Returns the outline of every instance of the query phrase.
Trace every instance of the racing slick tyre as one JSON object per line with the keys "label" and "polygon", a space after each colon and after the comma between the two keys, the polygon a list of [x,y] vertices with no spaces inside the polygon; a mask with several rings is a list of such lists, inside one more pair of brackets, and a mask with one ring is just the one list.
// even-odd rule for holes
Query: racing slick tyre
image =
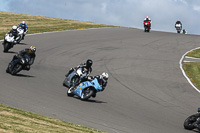
{"label": "racing slick tyre", "polygon": [[193,123],[196,122],[197,118],[195,115],[192,115],[188,117],[184,122],[184,128],[188,130],[193,130],[195,127]]}
{"label": "racing slick tyre", "polygon": [[86,88],[85,90],[84,88],[82,95],[81,96],[81,100],[87,100],[88,99],[93,95],[94,91],[92,88]]}

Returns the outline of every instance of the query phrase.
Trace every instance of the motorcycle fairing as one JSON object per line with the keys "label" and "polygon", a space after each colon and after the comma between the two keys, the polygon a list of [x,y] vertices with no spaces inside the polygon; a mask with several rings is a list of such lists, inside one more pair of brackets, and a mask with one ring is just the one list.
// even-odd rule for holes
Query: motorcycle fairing
{"label": "motorcycle fairing", "polygon": [[98,82],[97,78],[93,79],[95,80],[90,81],[86,81],[79,84],[77,88],[73,91],[74,94],[80,97],[81,97],[82,94],[85,89],[89,87],[92,87],[97,90],[95,91],[97,92],[102,90],[102,87]]}

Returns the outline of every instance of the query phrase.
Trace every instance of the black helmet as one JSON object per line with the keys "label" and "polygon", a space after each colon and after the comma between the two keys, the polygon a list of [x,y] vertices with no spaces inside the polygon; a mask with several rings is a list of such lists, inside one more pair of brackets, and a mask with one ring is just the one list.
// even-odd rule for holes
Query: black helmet
{"label": "black helmet", "polygon": [[92,66],[93,62],[91,59],[88,59],[86,62],[86,68],[90,68]]}

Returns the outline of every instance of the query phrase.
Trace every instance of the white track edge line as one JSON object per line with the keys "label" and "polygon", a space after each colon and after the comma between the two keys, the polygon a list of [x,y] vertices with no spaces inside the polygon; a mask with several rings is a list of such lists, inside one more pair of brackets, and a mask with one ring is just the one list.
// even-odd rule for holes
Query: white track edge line
{"label": "white track edge line", "polygon": [[182,63],[184,58],[188,53],[192,51],[200,48],[200,47],[196,47],[198,48],[195,48],[191,50],[186,52],[182,57],[179,62],[180,68],[182,72],[182,73],[190,84],[196,91],[200,93],[200,90],[197,88],[196,87],[191,81],[187,75],[186,74],[183,68],[183,64]]}

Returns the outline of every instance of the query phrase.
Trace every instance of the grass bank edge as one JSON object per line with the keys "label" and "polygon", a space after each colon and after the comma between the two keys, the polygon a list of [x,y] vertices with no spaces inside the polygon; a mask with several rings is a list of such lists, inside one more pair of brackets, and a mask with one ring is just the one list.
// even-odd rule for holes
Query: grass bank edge
{"label": "grass bank edge", "polygon": [[[7,132],[11,132],[15,131],[20,132],[36,132],[34,131],[41,132],[62,132],[89,133],[105,133],[103,132],[98,130],[92,129],[76,124],[71,123],[64,121],[41,115],[26,111],[0,104],[0,131]],[[19,120],[20,122],[20,124],[16,122]],[[40,126],[40,123],[42,123],[42,126]],[[29,131],[27,127],[29,127],[30,130]]]}

